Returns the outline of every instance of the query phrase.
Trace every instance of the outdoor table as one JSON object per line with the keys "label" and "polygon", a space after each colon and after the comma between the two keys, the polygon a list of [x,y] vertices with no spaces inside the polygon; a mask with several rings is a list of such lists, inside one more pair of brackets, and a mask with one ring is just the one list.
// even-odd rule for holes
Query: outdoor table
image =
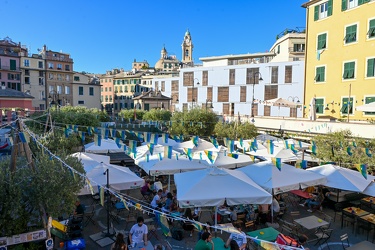
{"label": "outdoor table", "polygon": [[223,241],[224,240],[218,237],[214,237],[216,238],[212,238],[212,240],[214,244],[214,249],[217,250],[227,250],[229,249],[224,247],[225,242]]}
{"label": "outdoor table", "polygon": [[[371,226],[373,229],[375,226],[375,214],[370,214],[372,213],[365,215],[358,218],[359,222],[363,224],[363,223],[367,223],[367,225]],[[368,241],[368,238],[367,239]]]}
{"label": "outdoor table", "polygon": [[370,211],[368,212],[375,212],[375,197],[365,197],[360,200],[361,208],[364,209],[368,208]]}
{"label": "outdoor table", "polygon": [[325,221],[321,219],[316,216],[312,215],[313,216],[310,216],[294,220],[296,223],[309,230],[314,229],[327,225],[329,225],[329,222]]}
{"label": "outdoor table", "polygon": [[343,228],[343,224],[344,216],[345,216],[349,217],[354,218],[355,222],[357,219],[357,217],[361,217],[370,213],[366,211],[359,208],[353,207],[347,207],[342,210],[341,227],[342,228]]}
{"label": "outdoor table", "polygon": [[368,241],[363,241],[361,242],[351,246],[348,248],[345,249],[347,250],[371,250],[375,249],[375,244],[372,243]]}
{"label": "outdoor table", "polygon": [[146,245],[145,247],[143,242],[141,243],[137,243],[135,247],[131,247],[131,245],[128,246],[128,249],[135,249],[133,250],[139,249],[150,250],[154,250],[154,248],[151,242],[149,240],[147,246]]}
{"label": "outdoor table", "polygon": [[267,227],[269,228],[265,228],[249,232],[245,233],[248,235],[254,238],[257,238],[261,240],[270,241],[275,241],[280,232],[275,229],[272,227]]}
{"label": "outdoor table", "polygon": [[311,198],[311,194],[305,191],[299,190],[292,190],[289,192],[301,198],[307,199]]}

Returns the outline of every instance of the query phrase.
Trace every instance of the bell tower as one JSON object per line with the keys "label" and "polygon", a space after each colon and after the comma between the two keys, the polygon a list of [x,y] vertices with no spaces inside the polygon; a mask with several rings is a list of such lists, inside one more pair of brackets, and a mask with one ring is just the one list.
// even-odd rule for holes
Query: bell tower
{"label": "bell tower", "polygon": [[193,47],[194,47],[192,43],[191,36],[189,30],[187,30],[184,36],[184,39],[182,45],[182,62],[186,64],[192,64],[193,62],[193,56],[192,58],[193,51]]}

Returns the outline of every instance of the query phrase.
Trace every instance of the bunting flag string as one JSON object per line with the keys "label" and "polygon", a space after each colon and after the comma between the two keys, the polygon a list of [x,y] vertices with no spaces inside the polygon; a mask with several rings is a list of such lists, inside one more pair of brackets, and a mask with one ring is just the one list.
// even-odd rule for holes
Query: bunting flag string
{"label": "bunting flag string", "polygon": [[281,158],[276,158],[272,157],[271,159],[272,159],[273,164],[277,167],[280,172],[281,170]]}
{"label": "bunting flag string", "polygon": [[357,169],[363,176],[367,181],[367,164],[356,164],[354,165]]}
{"label": "bunting flag string", "polygon": [[234,153],[228,153],[227,156],[235,159],[238,159],[239,155]]}
{"label": "bunting flag string", "polygon": [[197,136],[193,136],[192,141],[195,147],[198,147],[199,137]]}
{"label": "bunting flag string", "polygon": [[172,146],[165,146],[164,149],[164,157],[170,159],[172,159]]}
{"label": "bunting flag string", "polygon": [[214,164],[215,159],[212,151],[204,150],[205,153],[211,164]]}
{"label": "bunting flag string", "polygon": [[271,155],[274,153],[274,147],[273,140],[267,140],[267,148],[268,154],[272,154]]}
{"label": "bunting flag string", "polygon": [[297,160],[295,164],[295,166],[296,168],[305,169],[307,168],[307,160]]}

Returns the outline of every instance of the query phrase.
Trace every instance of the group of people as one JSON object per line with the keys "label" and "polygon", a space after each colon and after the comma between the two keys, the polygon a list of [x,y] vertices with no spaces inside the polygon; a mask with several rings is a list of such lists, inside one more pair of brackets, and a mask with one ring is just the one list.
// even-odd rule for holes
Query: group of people
{"label": "group of people", "polygon": [[315,192],[315,188],[311,187],[313,188],[308,187],[310,188],[306,188],[306,191],[310,194],[310,198],[307,199],[302,203],[300,205],[305,207],[306,205],[308,208],[307,212],[312,212],[312,208],[315,206],[321,209],[322,207],[323,202],[325,199],[326,198],[330,196],[330,191],[328,188],[324,187],[319,187],[317,188],[317,192]]}

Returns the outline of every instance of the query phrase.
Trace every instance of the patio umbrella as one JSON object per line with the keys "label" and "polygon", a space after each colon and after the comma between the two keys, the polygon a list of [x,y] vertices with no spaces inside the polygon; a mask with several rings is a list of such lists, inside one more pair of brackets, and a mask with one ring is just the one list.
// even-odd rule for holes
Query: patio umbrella
{"label": "patio umbrella", "polygon": [[[375,182],[371,182],[369,186],[367,186],[365,190],[361,193],[374,197],[375,195]],[[374,176],[371,177],[375,178]]]}
{"label": "patio umbrella", "polygon": [[296,168],[293,166],[285,164],[281,164],[281,171],[270,161],[264,161],[241,168],[235,171],[243,172],[249,177],[256,183],[268,192],[273,195],[310,186],[319,185],[323,185],[327,182],[326,177],[320,174],[309,172],[305,170]]}
{"label": "patio umbrella", "polygon": [[311,120],[315,121],[316,119],[316,108],[315,97],[313,97],[310,102],[309,107],[310,105],[309,116],[309,120]]}
{"label": "patio umbrella", "polygon": [[269,106],[285,107],[294,108],[298,106],[299,104],[286,100],[282,98],[275,98],[273,99],[265,100],[263,103],[264,105]]}
{"label": "patio umbrella", "polygon": [[[108,168],[109,172],[109,187],[119,191],[124,190],[132,189],[141,187],[144,183],[143,179],[139,177],[128,168],[126,167],[122,167],[103,163],[101,163],[95,167],[89,172],[86,175],[91,182],[94,192],[98,192],[97,185],[104,186],[107,184],[107,176],[103,174],[105,173]],[[80,195],[90,194],[90,190],[88,188],[84,188],[80,190]]]}
{"label": "patio umbrella", "polygon": [[375,102],[370,102],[372,103],[363,104],[365,105],[357,106],[356,109],[357,111],[370,112],[375,112]]}
{"label": "patio umbrella", "polygon": [[202,152],[205,150],[215,151],[219,151],[219,149],[216,149],[214,145],[210,142],[200,138],[199,137],[198,142],[196,147],[192,140],[176,144],[177,145],[173,146],[173,149],[177,151],[183,151],[184,148],[191,148],[193,153]]}
{"label": "patio umbrella", "polygon": [[307,169],[307,171],[317,173],[326,176],[327,180],[326,186],[339,189],[357,192],[363,192],[370,184],[374,177],[368,176],[367,181],[362,175],[362,174],[357,171],[330,164],[325,164],[327,165],[323,165]]}
{"label": "patio umbrella", "polygon": [[124,152],[124,150],[120,148],[119,148],[115,141],[111,139],[103,139],[101,140],[101,144],[99,147],[97,144],[96,146],[94,142],[89,143],[84,146],[85,150],[85,152],[90,153],[107,153]]}
{"label": "patio umbrella", "polygon": [[[234,153],[237,155],[237,159],[230,156],[228,156],[228,154],[224,152],[218,152],[214,161],[211,165],[214,166],[221,168],[228,168],[230,169],[237,168],[249,165],[253,162],[249,155],[238,153]],[[208,163],[210,163],[209,159],[207,158]]]}
{"label": "patio umbrella", "polygon": [[77,152],[77,153],[72,154],[69,156],[75,157],[79,159],[83,165],[84,169],[86,173],[89,172],[95,167],[101,163],[104,163],[109,164],[110,162],[110,158],[109,156],[94,154],[81,152]]}
{"label": "patio umbrella", "polygon": [[261,188],[252,180],[243,173],[235,170],[220,169],[220,168],[213,167],[207,169],[177,174],[175,174],[175,182],[176,184],[178,201],[181,207],[192,206],[198,207],[223,205],[226,200],[227,205],[250,204],[270,204],[272,200],[271,195]]}

